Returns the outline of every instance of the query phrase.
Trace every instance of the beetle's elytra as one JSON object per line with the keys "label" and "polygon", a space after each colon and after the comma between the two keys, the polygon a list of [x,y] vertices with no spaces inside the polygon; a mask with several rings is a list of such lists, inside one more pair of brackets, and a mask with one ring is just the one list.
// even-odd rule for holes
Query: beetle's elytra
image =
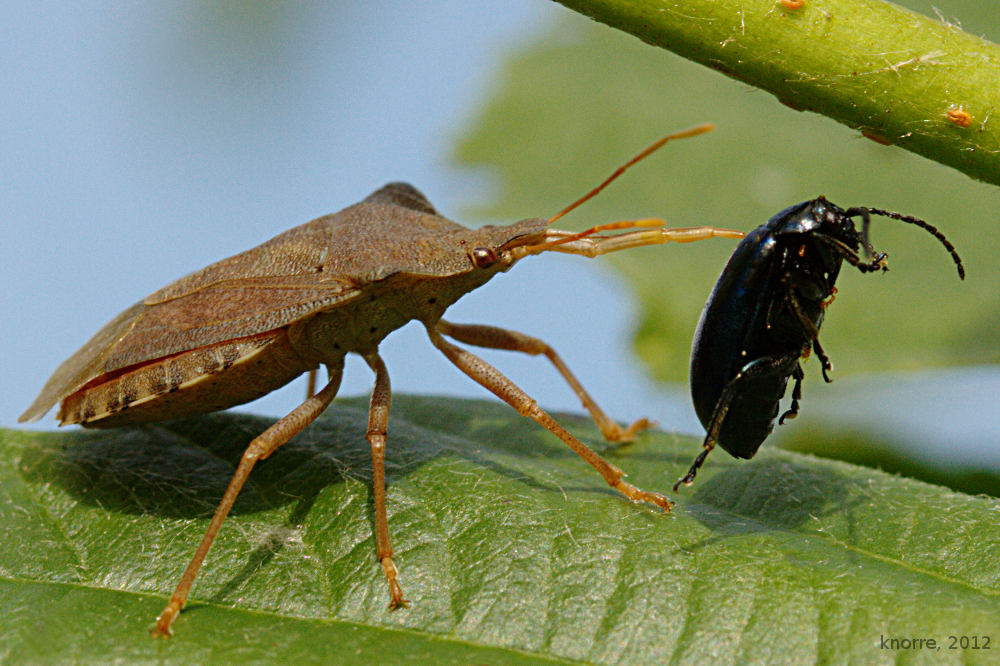
{"label": "beetle's elytra", "polygon": [[650,244],[693,241],[713,237],[743,238],[742,232],[706,227],[666,230],[661,220],[641,220],[598,226],[577,234],[548,228],[549,224],[599,192],[625,169],[671,139],[693,136],[712,129],[703,125],[662,138],[619,169],[602,184],[554,217],[470,230],[441,216],[418,190],[401,182],[387,185],[358,204],[287,231],[257,247],[204,268],[152,294],[116,317],[56,370],[21,420],[37,420],[58,402],[60,424],[109,427],[169,419],[223,409],[255,399],[324,364],[329,383],[249,444],[192,560],[152,632],[165,637],[181,609],[210,546],[256,461],[266,458],[316,418],[336,396],[346,353],[361,354],[375,374],[367,437],[372,451],[377,555],[390,588],[391,607],[406,606],[393,558],[386,515],[384,462],[390,397],[389,377],[377,349],[384,336],[412,320],[422,321],[433,344],[465,373],[526,416],[542,424],[593,466],[611,486],[633,501],[651,503],[668,512],[672,504],[665,496],[639,489],[622,480],[624,474],[560,426],[515,384],[475,355],[444,338],[472,345],[546,355],[576,392],[608,440],[624,442],[649,423],[643,420],[623,429],[604,414],[550,346],[535,338],[494,327],[450,323],[441,318],[451,303],[527,256],[552,250],[589,256]]}
{"label": "beetle's elytra", "polygon": [[[690,380],[694,407],[707,432],[702,451],[684,477],[673,487],[691,483],[708,453],[718,444],[736,458],[752,458],[772,429],[790,377],[794,380],[791,407],[778,421],[797,416],[804,374],[799,360],[813,350],[821,364],[824,379],[829,383],[832,366],[817,338],[844,260],[864,272],[887,270],[885,254],[875,254],[867,237],[871,214],[915,224],[935,236],[951,255],[963,280],[965,269],[953,245],[934,227],[917,218],[868,207],[839,208],[822,197],[786,208],[745,237],[729,260],[703,310],[692,346]],[[863,219],[861,232],[855,228],[855,217]]]}

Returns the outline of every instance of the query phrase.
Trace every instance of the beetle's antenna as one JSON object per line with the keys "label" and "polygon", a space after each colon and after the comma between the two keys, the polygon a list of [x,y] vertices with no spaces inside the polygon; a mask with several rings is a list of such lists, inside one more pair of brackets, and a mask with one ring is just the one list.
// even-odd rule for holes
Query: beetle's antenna
{"label": "beetle's antenna", "polygon": [[863,235],[867,243],[869,218],[867,214],[873,214],[913,224],[924,229],[937,238],[950,254],[956,266],[960,279],[965,279],[965,271],[963,263],[954,246],[937,228],[925,221],[917,218],[886,210],[864,207],[856,207],[847,209],[846,215],[850,217],[859,215],[863,217]]}
{"label": "beetle's antenna", "polygon": [[668,135],[656,141],[620,167],[599,185],[582,197],[578,199],[549,219],[550,224],[564,216],[598,194],[608,185],[625,172],[628,168],[654,152],[671,140],[691,137],[711,131],[715,126],[710,123],[706,123]]}

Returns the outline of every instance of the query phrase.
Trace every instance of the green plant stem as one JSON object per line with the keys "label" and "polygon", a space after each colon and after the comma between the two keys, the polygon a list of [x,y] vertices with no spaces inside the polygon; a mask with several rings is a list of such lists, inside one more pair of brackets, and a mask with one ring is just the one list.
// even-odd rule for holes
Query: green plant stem
{"label": "green plant stem", "polygon": [[776,0],[558,0],[567,7],[771,93],[791,108],[824,114],[882,143],[894,144],[957,169],[980,180],[1000,185],[1000,47],[953,26],[879,0],[804,0],[803,6],[792,10]]}

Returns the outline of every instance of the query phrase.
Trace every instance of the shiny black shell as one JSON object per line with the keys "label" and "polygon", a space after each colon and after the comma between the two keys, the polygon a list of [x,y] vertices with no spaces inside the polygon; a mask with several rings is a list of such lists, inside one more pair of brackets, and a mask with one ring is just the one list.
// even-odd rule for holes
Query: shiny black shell
{"label": "shiny black shell", "polygon": [[789,379],[798,366],[799,359],[808,352],[822,324],[826,299],[832,294],[847,249],[856,256],[862,239],[848,213],[821,197],[786,208],[746,236],[734,252],[710,296],[700,318],[692,348],[690,381],[694,405],[701,423],[711,431],[720,400],[729,383],[756,361],[759,371],[733,385],[731,399],[719,430],[718,445],[737,458],[751,458],[771,431]]}

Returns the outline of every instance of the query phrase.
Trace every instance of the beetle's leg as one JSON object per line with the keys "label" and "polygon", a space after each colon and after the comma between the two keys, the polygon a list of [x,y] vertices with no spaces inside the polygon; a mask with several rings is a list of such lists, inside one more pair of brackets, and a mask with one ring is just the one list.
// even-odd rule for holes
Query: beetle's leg
{"label": "beetle's leg", "polygon": [[742,368],[724,388],[715,406],[703,445],[703,451],[698,455],[686,474],[674,484],[673,491],[677,491],[681,485],[690,485],[707,456],[716,446],[721,429],[732,402],[737,394],[740,383],[780,370],[784,372],[783,368],[793,361],[798,362],[798,353],[789,355],[764,357],[754,360]]}
{"label": "beetle's leg", "polygon": [[[827,383],[833,383],[829,373],[834,369],[832,363],[820,344],[818,339],[819,331],[814,322],[806,316],[801,307],[795,294],[794,289],[789,288],[787,292],[787,297],[791,308],[797,317],[807,335],[811,338],[813,351],[820,360],[822,372],[824,379]],[[795,418],[787,413],[781,418]],[[797,412],[797,409],[791,410]],[[832,291],[830,296],[832,299]]]}
{"label": "beetle's leg", "polygon": [[864,245],[866,253],[872,258],[868,261],[863,261],[860,255],[843,242],[824,234],[814,234],[813,239],[825,243],[833,248],[849,263],[863,273],[873,272],[878,270],[887,271],[888,267],[886,260],[888,255],[884,252],[876,254],[874,249],[866,240]]}
{"label": "beetle's leg", "polygon": [[[877,256],[869,238],[870,218],[870,213],[881,214],[886,213],[888,217],[899,219],[915,223],[929,230],[942,241],[955,258],[954,248],[937,229],[918,219],[886,211],[880,211],[863,207],[853,207],[844,212],[847,218],[862,216],[862,223],[861,242],[865,252],[865,256],[870,260],[864,264],[860,260],[850,262],[863,273],[870,272],[877,270],[887,271],[888,267],[885,261],[887,254],[883,252]],[[959,270],[961,274],[961,263],[958,259]]]}
{"label": "beetle's leg", "polygon": [[364,355],[365,360],[375,373],[376,379],[370,403],[369,422],[366,437],[371,446],[373,465],[373,488],[375,512],[375,532],[378,558],[383,568],[391,593],[390,609],[409,606],[409,601],[405,599],[398,581],[398,573],[392,558],[393,553],[390,540],[386,508],[385,455],[388,420],[391,402],[391,394],[389,378],[384,362],[376,352]]}
{"label": "beetle's leg", "polygon": [[[792,393],[792,401],[789,409],[780,416],[777,424],[782,425],[786,419],[792,419],[798,416],[800,406],[799,403],[802,397],[801,387],[804,377],[804,373],[801,364],[797,363],[792,375],[794,381]],[[826,371],[824,362],[824,377]],[[827,364],[829,359],[826,359]]]}
{"label": "beetle's leg", "polygon": [[449,343],[433,325],[427,325],[427,332],[433,344],[454,364],[467,375],[510,405],[523,416],[531,418],[553,433],[599,472],[608,484],[635,502],[647,502],[658,506],[665,511],[670,511],[673,503],[663,495],[642,490],[624,481],[624,472],[608,462],[563,428],[528,395],[490,364],[466,350]]}
{"label": "beetle's leg", "polygon": [[811,320],[803,310],[793,287],[789,284],[787,284],[786,298],[792,311],[801,325],[808,338],[812,340],[818,340],[819,330],[815,323]]}
{"label": "beetle's leg", "polygon": [[342,367],[330,367],[330,380],[320,392],[308,399],[251,441],[243,455],[195,554],[180,580],[168,604],[157,618],[152,634],[159,637],[169,637],[171,633],[170,626],[185,603],[196,576],[219,530],[256,462],[267,458],[276,450],[300,432],[321,414],[335,397],[340,384]]}
{"label": "beetle's leg", "polygon": [[820,359],[823,377],[826,383],[833,383],[829,373],[833,371],[833,366],[832,362],[821,346],[817,337],[813,339],[812,345],[815,355]]}
{"label": "beetle's leg", "polygon": [[437,325],[437,330],[455,340],[480,347],[520,352],[532,355],[544,355],[550,361],[576,394],[583,406],[590,414],[606,439],[613,442],[626,442],[631,440],[637,432],[653,425],[648,419],[641,419],[624,428],[609,418],[593,399],[551,346],[539,339],[518,332],[490,326],[480,325],[456,324],[441,319]]}

